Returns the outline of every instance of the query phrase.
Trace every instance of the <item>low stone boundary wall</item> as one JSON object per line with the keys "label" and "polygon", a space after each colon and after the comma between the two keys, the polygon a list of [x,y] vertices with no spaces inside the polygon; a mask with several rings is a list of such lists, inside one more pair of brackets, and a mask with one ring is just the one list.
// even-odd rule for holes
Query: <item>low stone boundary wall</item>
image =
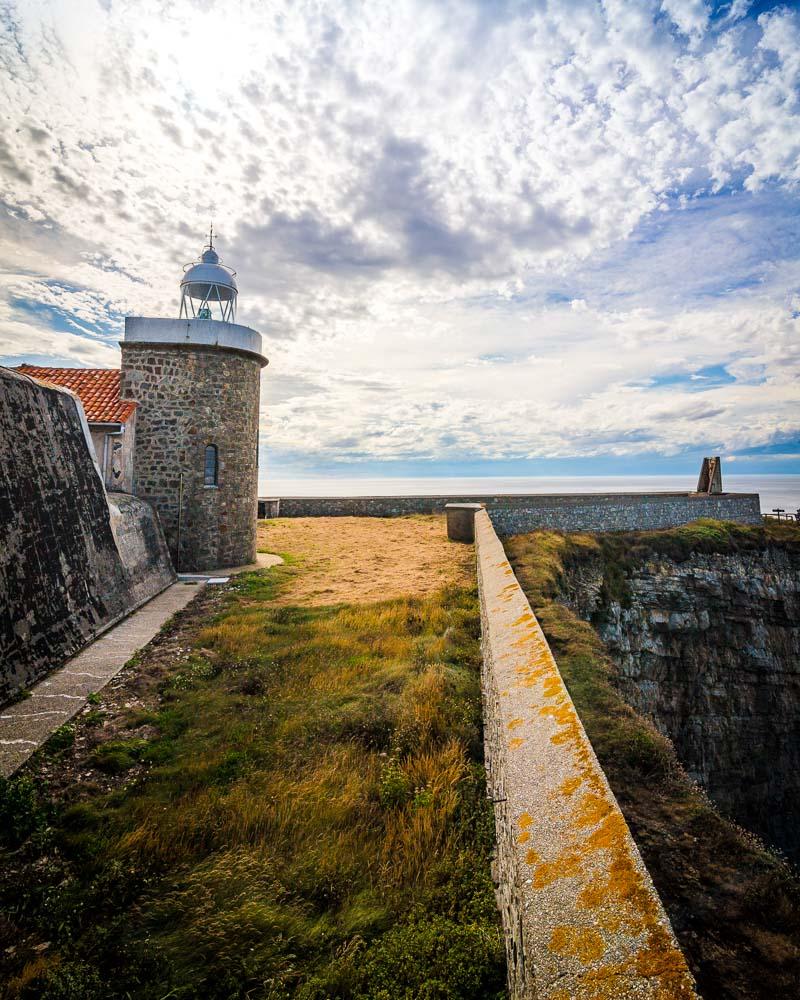
{"label": "low stone boundary wall", "polygon": [[630,493],[620,494],[508,495],[305,498],[301,497],[264,498],[259,500],[259,517],[371,516],[378,517],[442,513],[448,503],[478,503],[485,506],[498,533],[504,535],[524,533],[539,528],[569,531],[649,530],[674,527],[704,517],[755,525],[761,523],[759,494]]}
{"label": "low stone boundary wall", "polygon": [[487,513],[480,510],[474,523],[482,619],[485,744],[490,794],[495,804],[499,897],[507,944],[510,993],[515,1000],[581,1000],[629,997],[680,1000],[696,997],[693,981],[661,903],[567,691],[546,640],[509,563]]}

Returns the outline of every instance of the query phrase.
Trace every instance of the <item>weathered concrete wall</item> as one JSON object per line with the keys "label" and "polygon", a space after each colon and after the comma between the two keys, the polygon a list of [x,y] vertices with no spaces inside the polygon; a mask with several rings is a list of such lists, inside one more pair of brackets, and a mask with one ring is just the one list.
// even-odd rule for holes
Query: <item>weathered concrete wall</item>
{"label": "weathered concrete wall", "polygon": [[117,548],[124,572],[128,603],[134,607],[139,605],[157,593],[176,578],[157,515],[151,506],[139,498],[126,493],[107,493],[110,521]]}
{"label": "weathered concrete wall", "polygon": [[447,503],[480,503],[486,506],[495,529],[502,535],[523,533],[541,527],[564,531],[645,530],[673,527],[704,517],[754,524],[762,523],[758,494],[724,494],[712,496],[683,493],[654,493],[647,494],[521,495],[427,496],[399,497],[315,498],[286,497],[260,501],[260,516],[302,517],[313,516],[371,516],[382,517],[443,512]]}
{"label": "weathered concrete wall", "polygon": [[[133,491],[157,508],[169,547],[179,570],[202,570],[253,563],[256,555],[257,471],[260,363],[257,357],[210,346],[164,345],[122,341],[122,398],[138,401]],[[217,446],[219,466],[217,486],[204,486],[204,451],[209,444]],[[183,501],[180,507],[181,477],[183,473]],[[180,509],[180,553],[177,547]]]}
{"label": "weathered concrete wall", "polygon": [[150,507],[126,495],[107,496],[87,442],[79,401],[68,391],[45,387],[7,369],[0,369],[0,654],[0,702],[45,674],[108,626],[172,582],[174,574],[158,523]]}
{"label": "weathered concrete wall", "polygon": [[672,739],[683,765],[727,815],[781,849],[797,864],[800,856],[800,553],[767,543],[761,550],[710,554],[696,553],[679,562],[660,554],[629,568],[624,605],[617,598],[604,604],[604,567],[600,559],[574,567],[567,582],[565,600],[580,616],[593,621],[619,669],[614,681],[626,700]]}
{"label": "weathered concrete wall", "polygon": [[485,744],[490,793],[495,803],[499,892],[507,945],[511,997],[541,1000],[585,1000],[601,998],[688,998],[696,996],[692,979],[657,894],[564,685],[548,645],[513,572],[486,512],[476,515],[475,532],[483,631]]}

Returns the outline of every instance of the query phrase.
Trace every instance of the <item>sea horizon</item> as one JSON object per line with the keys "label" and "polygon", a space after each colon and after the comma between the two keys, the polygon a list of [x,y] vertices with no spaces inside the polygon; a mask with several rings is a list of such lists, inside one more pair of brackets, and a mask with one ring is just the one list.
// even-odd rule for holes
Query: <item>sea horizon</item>
{"label": "sea horizon", "polygon": [[[696,489],[697,475],[551,476],[428,476],[406,477],[355,476],[269,477],[259,482],[259,497],[318,497],[393,496],[473,494],[554,494],[664,492],[687,492]],[[723,477],[724,492],[758,493],[762,512],[767,513],[779,508],[794,514],[800,507],[800,474],[730,474]]]}

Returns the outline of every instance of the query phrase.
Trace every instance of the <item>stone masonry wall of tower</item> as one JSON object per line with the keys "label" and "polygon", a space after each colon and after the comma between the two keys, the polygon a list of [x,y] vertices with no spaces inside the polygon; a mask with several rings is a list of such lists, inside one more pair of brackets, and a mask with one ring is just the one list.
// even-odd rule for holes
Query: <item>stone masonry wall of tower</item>
{"label": "stone masonry wall of tower", "polygon": [[[157,508],[169,547],[180,571],[200,571],[249,563],[255,561],[258,477],[257,466],[260,366],[255,356],[211,346],[134,343],[122,343],[122,397],[138,401],[136,446],[134,468],[134,492]],[[210,443],[218,448],[218,486],[204,486],[204,451]],[[180,552],[178,548],[180,477],[183,472],[183,501],[180,519]]]}

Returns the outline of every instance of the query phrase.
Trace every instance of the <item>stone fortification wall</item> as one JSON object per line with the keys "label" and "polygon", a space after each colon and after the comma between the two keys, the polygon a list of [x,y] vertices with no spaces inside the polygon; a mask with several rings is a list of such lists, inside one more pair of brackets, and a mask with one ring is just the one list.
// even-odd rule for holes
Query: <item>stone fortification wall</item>
{"label": "stone fortification wall", "polygon": [[511,997],[541,1000],[587,1000],[591,997],[696,998],[692,979],[660,901],[567,692],[545,638],[516,579],[486,512],[476,514],[475,535],[483,633],[485,745],[490,794],[495,803],[499,894],[507,945]]}
{"label": "stone fortification wall", "polygon": [[[210,346],[134,343],[122,342],[122,397],[138,401],[134,474],[134,492],[157,508],[169,548],[179,570],[205,570],[254,562],[256,550],[257,471],[260,363],[256,356]],[[218,450],[218,486],[204,486],[205,446],[214,444]]]}
{"label": "stone fortification wall", "polygon": [[151,508],[131,496],[105,493],[83,423],[79,401],[67,391],[47,387],[6,369],[0,369],[0,644],[0,702],[44,675],[109,625],[170,584],[175,577],[158,523]]}
{"label": "stone fortification wall", "polygon": [[633,494],[417,496],[399,497],[315,498],[283,497],[279,499],[266,499],[259,502],[259,517],[370,516],[385,517],[412,514],[443,513],[446,503],[480,503],[486,506],[495,529],[502,535],[524,533],[541,527],[566,531],[650,530],[677,526],[702,517],[707,517],[749,524],[761,524],[758,494],[724,494],[712,496],[682,493]]}

